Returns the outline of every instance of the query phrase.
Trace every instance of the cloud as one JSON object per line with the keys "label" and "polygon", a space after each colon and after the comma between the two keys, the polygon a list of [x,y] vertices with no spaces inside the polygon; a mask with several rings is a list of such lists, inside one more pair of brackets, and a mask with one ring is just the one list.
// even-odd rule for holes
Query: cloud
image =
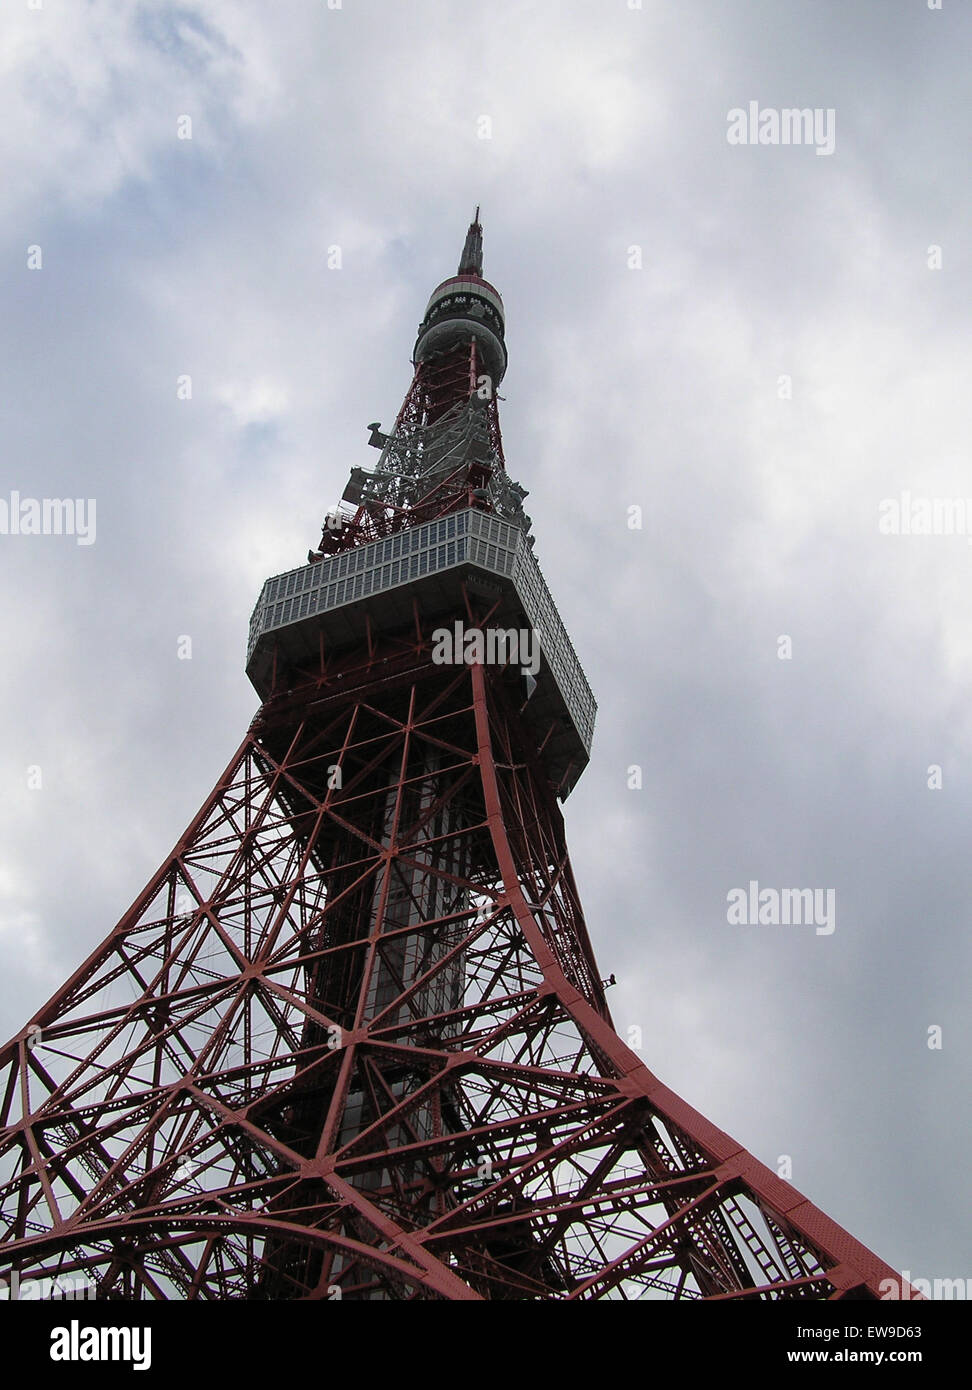
{"label": "cloud", "polygon": [[[242,672],[247,622],[264,577],[300,563],[353,465],[369,465],[366,423],[394,419],[410,377],[409,355],[429,291],[454,265],[472,207],[483,204],[487,273],[507,303],[510,360],[501,412],[509,471],[529,489],[539,559],[600,705],[592,763],[564,810],[589,929],[619,1026],[640,1023],[648,1066],[768,1163],[791,1153],[796,1183],[890,1262],[927,1276],[960,1274],[963,1202],[962,1176],[939,1165],[936,1197],[913,1202],[913,1173],[961,1144],[954,1102],[964,1083],[970,728],[969,547],[962,537],[882,537],[876,519],[883,496],[968,496],[966,176],[968,14],[836,5],[520,6],[494,10],[426,0],[399,6],[160,2],[6,7],[3,21],[0,242],[6,323],[4,492],[98,497],[98,544],[0,537],[5,606],[0,842],[13,885],[0,899],[0,1014],[9,1035],[83,959],[143,886],[226,765],[257,704]],[[827,939],[728,926],[725,894],[747,881],[836,889],[838,926]],[[836,107],[837,151],[728,146],[726,112],[748,102]],[[44,246],[44,270],[26,270],[28,245]],[[926,1048],[931,1023],[944,1027],[943,1051]],[[26,789],[31,764],[44,768],[43,791]],[[928,269],[928,245],[943,246],[943,270]],[[642,790],[627,790],[629,765],[643,767]],[[942,791],[926,786],[931,763],[943,766]],[[177,659],[181,634],[193,637],[192,661]]]}

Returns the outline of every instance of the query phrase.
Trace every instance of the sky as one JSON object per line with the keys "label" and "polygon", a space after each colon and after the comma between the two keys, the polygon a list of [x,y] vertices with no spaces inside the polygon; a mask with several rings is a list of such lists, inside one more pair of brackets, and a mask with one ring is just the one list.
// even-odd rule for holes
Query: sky
{"label": "sky", "polygon": [[[500,410],[508,470],[529,491],[538,559],[600,706],[590,765],[563,808],[574,870],[616,1026],[670,1087],[796,1186],[896,1269],[927,1279],[971,1278],[966,1172],[969,1033],[969,827],[972,822],[972,483],[968,343],[972,9],[956,0],[610,0],[498,0],[484,7],[441,0],[144,0],[9,0],[0,19],[0,430],[0,705],[0,1034],[14,1035],[109,931],[175,843],[240,742],[259,703],[243,672],[248,619],[265,577],[301,564],[353,466],[373,467],[367,423],[392,424],[410,380],[413,339],[431,289],[454,270],[476,204],[485,227],[485,273],[506,302],[509,357]],[[750,886],[833,893],[833,926],[729,921],[731,895]],[[86,499],[90,536],[13,534],[4,523],[13,496]],[[813,139],[773,143],[775,112],[815,111]]]}

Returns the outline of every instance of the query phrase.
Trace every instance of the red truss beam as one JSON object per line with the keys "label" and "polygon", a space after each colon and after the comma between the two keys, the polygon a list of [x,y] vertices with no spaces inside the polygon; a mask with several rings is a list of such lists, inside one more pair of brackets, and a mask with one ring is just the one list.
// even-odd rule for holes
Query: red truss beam
{"label": "red truss beam", "polygon": [[[443,417],[479,394],[480,374],[475,339],[469,339],[436,356],[418,363],[401,409],[390,434],[404,451],[414,448],[424,432],[443,421]],[[453,476],[439,483],[424,500],[393,508],[364,502],[341,530],[323,529],[319,552],[326,554],[339,553],[464,506],[477,505],[471,497],[472,487],[465,464],[458,464]],[[488,439],[497,465],[506,470],[498,410],[498,395],[492,389],[482,405]]]}
{"label": "red truss beam", "polygon": [[269,700],[186,833],[118,926],[0,1056],[0,1271],[86,1278],[104,1299],[743,1299],[876,1298],[895,1273],[791,1187],[662,1084],[618,1037],[610,1019],[568,859],[561,815],[524,730],[518,674],[497,667],[433,665],[426,633],[403,642],[377,638],[366,656],[306,673],[298,689]]}

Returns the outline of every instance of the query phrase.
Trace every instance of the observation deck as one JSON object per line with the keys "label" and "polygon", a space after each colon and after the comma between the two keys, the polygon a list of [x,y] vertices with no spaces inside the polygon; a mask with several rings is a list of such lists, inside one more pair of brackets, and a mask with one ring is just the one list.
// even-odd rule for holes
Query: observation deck
{"label": "observation deck", "polygon": [[540,667],[522,713],[525,721],[543,744],[542,763],[561,800],[566,797],[588,762],[596,711],[594,698],[523,529],[477,508],[468,508],[267,579],[251,617],[246,672],[262,699],[270,694],[275,655],[277,671],[317,662],[321,629],[328,652],[366,643],[369,622],[373,633],[408,628],[413,622],[413,598],[427,620],[439,615],[447,627],[465,614],[462,586],[500,603],[489,624],[489,628],[533,629],[540,650]]}

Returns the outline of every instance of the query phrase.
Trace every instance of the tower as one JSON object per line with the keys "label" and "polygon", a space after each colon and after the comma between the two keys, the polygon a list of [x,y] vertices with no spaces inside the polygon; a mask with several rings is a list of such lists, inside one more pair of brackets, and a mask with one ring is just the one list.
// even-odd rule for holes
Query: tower
{"label": "tower", "polygon": [[503,300],[484,278],[478,208],[457,271],[431,294],[413,351],[414,376],[392,429],[370,426],[376,466],[355,469],[306,564],[267,580],[251,618],[246,668],[262,704],[239,749],[172,852],[117,926],[0,1055],[0,1274],[64,1281],[117,1300],[505,1299],[873,1299],[896,1273],[661,1083],[615,1033],[570,868],[560,808],[588,762],[596,704],[535,559],[525,491],[506,472],[496,398],[507,364]]}

